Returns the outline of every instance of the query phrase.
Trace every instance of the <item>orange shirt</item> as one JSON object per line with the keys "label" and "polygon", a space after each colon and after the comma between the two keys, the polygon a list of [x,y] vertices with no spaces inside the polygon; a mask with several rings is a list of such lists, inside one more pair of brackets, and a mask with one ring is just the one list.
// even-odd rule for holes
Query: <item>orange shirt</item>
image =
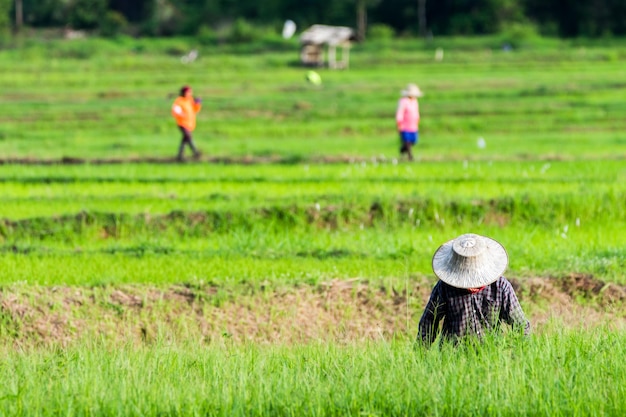
{"label": "orange shirt", "polygon": [[178,97],[173,103],[171,112],[178,125],[185,128],[190,131],[194,131],[196,124],[196,114],[201,110],[201,104],[195,102],[193,98]]}

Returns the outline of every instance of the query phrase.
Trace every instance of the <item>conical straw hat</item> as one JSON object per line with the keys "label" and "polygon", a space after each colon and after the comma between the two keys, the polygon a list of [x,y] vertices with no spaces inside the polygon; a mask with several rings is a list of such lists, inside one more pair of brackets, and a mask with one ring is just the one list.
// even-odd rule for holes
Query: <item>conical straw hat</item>
{"label": "conical straw hat", "polygon": [[432,261],[433,270],[436,276],[444,282],[454,287],[461,288],[479,288],[494,282],[504,273],[508,263],[508,256],[504,247],[496,241],[490,238],[475,234],[464,234],[441,245],[434,254]]}
{"label": "conical straw hat", "polygon": [[413,84],[408,84],[406,89],[402,90],[401,93],[402,97],[422,97],[423,93],[417,85]]}

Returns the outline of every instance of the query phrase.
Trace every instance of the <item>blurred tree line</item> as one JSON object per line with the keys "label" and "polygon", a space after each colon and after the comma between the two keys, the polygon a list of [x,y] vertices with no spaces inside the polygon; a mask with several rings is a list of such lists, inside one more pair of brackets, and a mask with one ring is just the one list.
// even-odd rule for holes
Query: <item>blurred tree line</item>
{"label": "blurred tree line", "polygon": [[23,26],[40,28],[49,27],[66,27],[74,29],[96,30],[105,36],[126,33],[137,36],[164,36],[209,34],[227,25],[274,26],[279,27],[285,19],[292,19],[301,29],[316,23],[350,26],[356,28],[360,37],[365,38],[369,28],[385,29],[391,36],[476,35],[500,33],[511,27],[525,28],[547,36],[578,37],[620,36],[626,34],[626,0],[437,0],[335,0],[329,1],[309,0],[31,0],[0,0],[0,30],[19,30]]}

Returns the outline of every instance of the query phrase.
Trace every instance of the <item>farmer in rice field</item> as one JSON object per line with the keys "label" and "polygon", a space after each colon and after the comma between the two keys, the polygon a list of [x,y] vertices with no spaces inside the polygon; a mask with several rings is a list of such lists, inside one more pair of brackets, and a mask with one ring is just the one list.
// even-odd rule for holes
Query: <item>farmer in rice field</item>
{"label": "farmer in rice field", "polygon": [[[501,275],[508,265],[508,256],[503,246],[493,239],[475,234],[464,234],[441,245],[434,254],[432,264],[434,273],[439,279],[432,292],[419,323],[419,337],[427,345],[432,344],[440,332],[443,337],[455,341],[470,336],[481,338],[486,333],[498,330],[501,322],[506,323],[528,336],[530,332],[530,323],[526,318],[511,283]],[[443,321],[441,331],[438,327]]]}
{"label": "farmer in rice field", "polygon": [[196,126],[196,114],[201,110],[201,98],[193,98],[193,93],[191,87],[187,86],[183,86],[180,91],[180,96],[176,98],[172,106],[171,112],[182,134],[182,139],[179,148],[177,159],[182,162],[185,145],[188,145],[192,151],[194,158],[198,158],[200,153],[193,143],[192,133]]}
{"label": "farmer in rice field", "polygon": [[401,92],[402,96],[398,103],[396,114],[396,122],[401,141],[401,146],[400,151],[401,155],[406,153],[409,160],[413,160],[412,147],[418,143],[418,125],[420,119],[418,97],[424,96],[419,87],[414,84],[408,84],[407,88]]}

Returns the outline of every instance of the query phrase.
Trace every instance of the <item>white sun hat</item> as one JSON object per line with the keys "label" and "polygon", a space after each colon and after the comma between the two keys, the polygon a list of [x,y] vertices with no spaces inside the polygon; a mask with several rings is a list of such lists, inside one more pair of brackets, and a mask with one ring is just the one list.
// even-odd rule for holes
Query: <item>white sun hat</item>
{"label": "white sun hat", "polygon": [[432,261],[433,270],[436,276],[444,282],[454,287],[461,288],[479,288],[490,284],[496,281],[506,269],[508,262],[508,256],[506,250],[499,242],[487,237],[475,234],[464,234],[441,245],[434,254]]}
{"label": "white sun hat", "polygon": [[406,89],[402,90],[401,95],[404,97],[422,97],[423,93],[417,85],[410,83],[412,84],[408,84]]}

